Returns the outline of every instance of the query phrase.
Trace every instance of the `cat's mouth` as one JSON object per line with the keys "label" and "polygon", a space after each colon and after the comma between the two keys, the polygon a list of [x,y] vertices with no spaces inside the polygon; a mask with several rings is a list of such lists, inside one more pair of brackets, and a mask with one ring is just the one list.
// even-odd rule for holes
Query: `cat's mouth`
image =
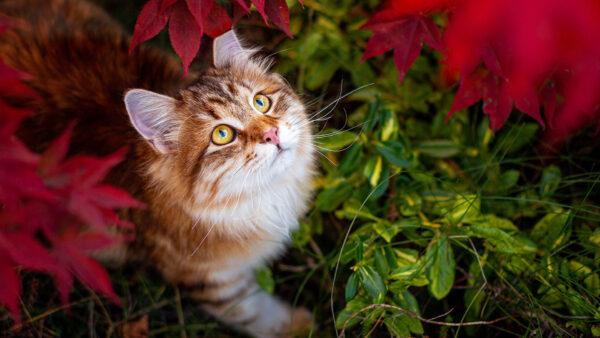
{"label": "cat's mouth", "polygon": [[279,145],[277,145],[277,152],[273,158],[271,165],[272,166],[276,165],[277,162],[284,157],[287,157],[287,154],[290,152],[291,148],[284,148]]}

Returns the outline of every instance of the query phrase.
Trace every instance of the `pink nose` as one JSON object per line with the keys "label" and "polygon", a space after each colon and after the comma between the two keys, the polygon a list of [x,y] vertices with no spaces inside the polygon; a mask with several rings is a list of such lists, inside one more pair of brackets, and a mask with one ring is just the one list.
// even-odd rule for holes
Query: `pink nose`
{"label": "pink nose", "polygon": [[279,141],[277,133],[278,133],[278,129],[277,127],[273,127],[266,132],[265,132],[262,138],[264,143],[271,143],[277,146],[279,146]]}

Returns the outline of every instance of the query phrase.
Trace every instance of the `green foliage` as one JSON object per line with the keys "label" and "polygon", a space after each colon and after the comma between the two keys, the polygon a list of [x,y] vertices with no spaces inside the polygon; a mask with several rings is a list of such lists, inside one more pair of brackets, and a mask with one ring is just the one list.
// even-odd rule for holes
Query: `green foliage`
{"label": "green foliage", "polygon": [[[440,81],[436,52],[420,56],[399,87],[392,57],[384,55],[358,64],[368,33],[358,29],[366,17],[355,13],[372,10],[376,4],[368,2],[358,6],[349,0],[327,0],[319,3],[307,2],[308,12],[292,18],[294,27],[303,27],[294,41],[284,41],[277,70],[296,80],[297,90],[323,96],[314,108],[316,122],[329,119],[324,130],[317,135],[315,143],[321,153],[322,174],[316,181],[317,193],[310,219],[321,218],[324,235],[310,234],[315,243],[334,242],[324,263],[337,272],[333,277],[333,298],[346,305],[334,308],[336,328],[366,333],[384,328],[393,336],[409,336],[426,332],[436,336],[445,331],[421,323],[418,304],[429,303],[427,319],[448,312],[448,302],[455,311],[440,321],[487,321],[509,316],[495,324],[517,335],[545,332],[593,334],[600,326],[590,324],[599,319],[598,268],[600,261],[600,232],[594,197],[598,195],[597,174],[582,169],[589,166],[588,159],[579,159],[574,155],[542,159],[535,150],[541,130],[537,122],[519,117],[494,135],[480,111],[460,111],[445,124],[445,118],[452,103],[453,89],[446,89]],[[371,85],[357,91],[330,109],[337,98],[366,84]],[[463,332],[473,336],[485,328],[470,326]],[[310,252],[308,244],[295,244]]]}

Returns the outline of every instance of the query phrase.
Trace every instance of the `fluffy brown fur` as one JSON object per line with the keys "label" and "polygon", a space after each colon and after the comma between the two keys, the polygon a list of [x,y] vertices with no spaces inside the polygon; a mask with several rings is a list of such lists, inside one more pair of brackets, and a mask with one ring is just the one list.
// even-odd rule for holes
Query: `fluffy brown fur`
{"label": "fluffy brown fur", "polygon": [[[175,58],[146,46],[137,47],[129,56],[130,39],[116,23],[97,7],[84,1],[68,0],[5,0],[0,3],[0,12],[21,21],[18,26],[5,32],[0,39],[0,56],[6,64],[30,74],[28,82],[42,97],[41,102],[29,102],[38,112],[23,124],[18,134],[33,150],[42,151],[73,120],[78,121],[72,137],[71,154],[106,155],[128,144],[130,151],[123,163],[109,174],[107,182],[120,186],[148,205],[148,210],[124,210],[120,215],[136,224],[136,238],[133,243],[100,253],[100,257],[118,261],[136,259],[149,262],[161,271],[167,280],[180,285],[203,304],[204,308],[224,321],[258,336],[281,334],[311,325],[311,316],[304,310],[291,311],[290,306],[258,290],[251,269],[283,252],[288,235],[297,225],[297,218],[305,211],[310,196],[309,181],[313,171],[313,151],[308,120],[299,99],[280,76],[266,72],[264,63],[252,58],[250,51],[226,57],[195,79],[182,78],[182,69]],[[134,128],[137,107],[126,110],[123,101],[124,94],[131,88],[146,89],[153,106],[166,107],[161,111],[160,147]],[[211,142],[212,129],[221,124],[231,125],[237,132],[235,140],[223,147]],[[253,110],[250,99],[259,92],[271,98],[272,106],[266,114],[260,114]],[[281,135],[281,146],[264,141],[265,132],[275,127],[291,136]],[[130,91],[132,100],[145,99],[145,91]]]}

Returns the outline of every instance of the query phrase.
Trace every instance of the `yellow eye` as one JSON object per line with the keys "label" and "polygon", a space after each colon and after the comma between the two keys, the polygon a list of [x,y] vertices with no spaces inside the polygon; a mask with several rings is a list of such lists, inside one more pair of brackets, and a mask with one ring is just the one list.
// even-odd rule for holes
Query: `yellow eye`
{"label": "yellow eye", "polygon": [[226,125],[219,125],[213,130],[212,134],[212,138],[211,138],[213,143],[219,145],[224,145],[229,143],[233,141],[235,137],[235,131],[230,127]]}
{"label": "yellow eye", "polygon": [[253,104],[255,108],[256,109],[260,112],[262,113],[266,113],[269,109],[271,104],[270,99],[266,96],[262,94],[258,94],[254,96],[253,100]]}

